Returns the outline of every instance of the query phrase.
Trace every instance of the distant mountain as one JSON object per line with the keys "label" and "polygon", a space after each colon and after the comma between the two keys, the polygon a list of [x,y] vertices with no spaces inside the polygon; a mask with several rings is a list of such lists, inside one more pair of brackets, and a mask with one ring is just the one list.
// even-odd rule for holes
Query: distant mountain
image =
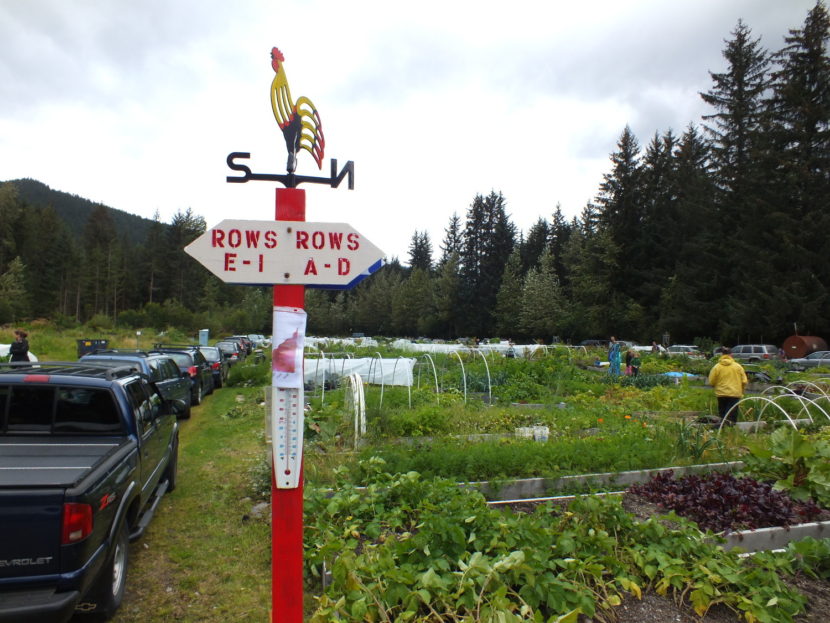
{"label": "distant mountain", "polygon": [[[30,179],[15,179],[0,184],[11,183],[17,188],[20,199],[29,205],[42,207],[51,206],[62,220],[64,220],[72,234],[80,239],[90,214],[96,206],[103,205],[75,195],[54,189],[36,180]],[[119,237],[124,236],[131,242],[136,244],[144,242],[152,220],[125,212],[108,206],[103,206],[109,210]]]}

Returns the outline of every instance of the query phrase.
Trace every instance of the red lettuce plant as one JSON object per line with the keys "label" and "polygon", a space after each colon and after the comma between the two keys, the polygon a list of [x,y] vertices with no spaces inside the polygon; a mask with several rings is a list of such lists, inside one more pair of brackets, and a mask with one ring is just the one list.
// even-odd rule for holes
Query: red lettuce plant
{"label": "red lettuce plant", "polygon": [[631,486],[628,491],[656,504],[661,508],[697,522],[701,529],[708,529],[717,532],[787,525],[813,520],[821,511],[813,501],[795,502],[784,492],[774,490],[771,484],[761,482],[749,477],[738,478],[728,473],[716,472],[700,475],[690,475],[675,480],[672,471],[659,474],[646,483]]}

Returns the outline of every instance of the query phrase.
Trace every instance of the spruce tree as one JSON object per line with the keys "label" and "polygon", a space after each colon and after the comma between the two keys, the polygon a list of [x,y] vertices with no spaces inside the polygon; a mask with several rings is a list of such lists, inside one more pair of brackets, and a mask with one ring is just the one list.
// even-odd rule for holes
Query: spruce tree
{"label": "spruce tree", "polygon": [[9,262],[6,271],[0,274],[0,323],[16,322],[28,316],[30,312],[29,305],[29,297],[26,279],[26,267],[20,257],[15,257]]}
{"label": "spruce tree", "polygon": [[409,252],[409,265],[412,270],[418,268],[429,274],[432,269],[432,245],[427,231],[420,232],[416,231],[413,235],[410,243]]}
{"label": "spruce tree", "polygon": [[554,259],[554,268],[561,287],[567,288],[569,277],[563,260],[564,252],[566,246],[572,230],[572,225],[565,218],[558,203],[553,214],[550,230],[549,246]]}
{"label": "spruce tree", "polygon": [[719,260],[715,267],[717,280],[725,286],[720,307],[720,336],[725,339],[738,337],[735,332],[739,328],[757,336],[763,317],[760,312],[770,303],[765,293],[772,288],[757,288],[759,280],[771,284],[775,279],[770,273],[769,255],[755,253],[755,242],[769,222],[769,205],[765,185],[767,174],[763,165],[765,104],[764,97],[770,85],[768,53],[752,35],[751,30],[740,20],[723,52],[728,65],[726,71],[719,73],[710,72],[714,87],[700,96],[716,110],[703,118],[711,123],[705,127],[710,136],[714,178],[718,188],[714,226],[721,230],[715,234],[723,243]]}
{"label": "spruce tree", "polygon": [[632,273],[628,268],[631,263],[637,261],[637,243],[644,216],[644,209],[640,186],[641,180],[639,155],[640,145],[627,125],[617,144],[618,150],[610,156],[613,166],[610,173],[604,174],[596,204],[599,223],[614,244],[604,251],[610,254],[606,260],[612,267],[611,284],[614,289],[622,293],[630,292],[640,281],[640,277]]}
{"label": "spruce tree", "polygon": [[547,221],[543,218],[539,217],[529,230],[526,239],[519,244],[521,253],[522,267],[522,274],[526,273],[530,268],[538,266],[542,255],[549,245],[550,231],[550,227]]}
{"label": "spruce tree", "polygon": [[681,138],[674,153],[674,179],[672,186],[675,196],[673,217],[656,230],[665,245],[674,248],[657,299],[650,302],[657,308],[651,313],[659,318],[646,334],[650,340],[660,341],[661,334],[667,331],[679,340],[686,342],[697,336],[715,336],[717,332],[717,320],[722,311],[721,300],[727,288],[720,265],[724,247],[729,244],[720,237],[718,228],[713,226],[716,220],[714,203],[715,187],[709,172],[709,148],[695,127],[690,125]]}
{"label": "spruce tree", "polygon": [[167,278],[164,283],[167,287],[165,300],[171,298],[188,308],[192,309],[196,306],[206,275],[202,266],[193,258],[184,252],[184,247],[190,243],[206,231],[205,219],[188,208],[183,212],[177,211],[165,233],[166,247],[165,251],[166,265],[164,271]]}
{"label": "spruce tree", "polygon": [[445,230],[445,236],[440,246],[441,251],[441,255],[437,264],[439,270],[454,254],[457,259],[461,255],[463,248],[463,240],[460,217],[458,217],[457,213],[453,213]]}
{"label": "spruce tree", "polygon": [[764,231],[758,232],[773,257],[780,307],[785,308],[780,323],[790,326],[794,323],[820,331],[830,330],[830,322],[823,311],[830,300],[830,247],[826,240],[830,217],[825,205],[830,191],[830,61],[827,54],[830,19],[823,3],[819,1],[808,14],[802,28],[790,30],[783,49],[774,55],[773,90],[769,103],[769,156],[767,160],[770,182],[771,219],[764,225],[774,227],[774,232]]}
{"label": "spruce tree", "polygon": [[459,307],[459,286],[460,282],[459,267],[459,254],[455,252],[445,259],[439,267],[435,278],[434,289],[435,319],[435,335],[445,338],[455,338],[461,334],[461,319]]}
{"label": "spruce tree", "polygon": [[634,239],[630,254],[626,260],[626,268],[636,280],[632,285],[631,294],[648,308],[644,324],[649,327],[655,322],[660,292],[674,268],[681,241],[686,233],[680,229],[678,198],[678,184],[680,180],[676,172],[675,150],[678,142],[670,130],[661,136],[656,132],[644,153],[641,171],[641,189],[643,208],[641,229]]}
{"label": "spruce tree", "polygon": [[492,191],[486,198],[477,194],[468,211],[464,232],[460,274],[461,280],[460,292],[463,317],[466,322],[465,332],[469,336],[481,337],[494,330],[492,315],[506,262],[515,244],[516,228],[511,222],[507,213],[504,197]]}
{"label": "spruce tree", "polygon": [[722,202],[725,208],[738,213],[735,218],[729,220],[729,225],[740,219],[740,212],[752,199],[752,187],[758,180],[758,172],[752,159],[756,154],[764,107],[763,97],[770,85],[768,52],[760,46],[760,39],[753,39],[750,28],[739,20],[731,40],[727,41],[723,54],[728,64],[727,71],[718,73],[709,72],[714,84],[708,92],[700,94],[703,100],[715,109],[715,113],[703,116],[704,120],[712,122],[705,126],[712,140],[712,153],[718,184],[725,196]]}
{"label": "spruce tree", "polygon": [[519,315],[522,309],[522,291],[523,283],[521,250],[517,247],[511,254],[506,265],[502,276],[501,285],[497,296],[494,316],[495,322],[495,328],[499,336],[515,339],[523,335],[519,323]]}
{"label": "spruce tree", "polygon": [[0,271],[5,271],[12,259],[18,255],[18,231],[24,210],[23,204],[20,200],[17,189],[14,184],[8,182],[0,185]]}
{"label": "spruce tree", "polygon": [[563,301],[553,262],[553,256],[549,248],[543,252],[538,267],[534,267],[529,270],[524,281],[521,298],[522,305],[519,316],[519,325],[523,333],[532,338],[539,339],[546,343],[557,335],[562,325]]}

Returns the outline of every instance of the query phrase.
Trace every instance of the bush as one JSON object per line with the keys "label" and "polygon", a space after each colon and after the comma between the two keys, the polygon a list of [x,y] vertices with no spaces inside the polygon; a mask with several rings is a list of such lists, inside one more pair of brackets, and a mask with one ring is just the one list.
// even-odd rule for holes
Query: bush
{"label": "bush", "polygon": [[100,331],[105,330],[112,330],[115,324],[113,320],[110,316],[98,313],[94,315],[88,322],[87,325],[93,329]]}
{"label": "bush", "polygon": [[139,329],[147,325],[147,314],[142,311],[131,309],[121,312],[118,316],[118,325],[127,327],[133,329]]}
{"label": "bush", "polygon": [[228,380],[228,386],[271,386],[271,371],[268,359],[260,363],[242,363],[234,365],[231,369]]}

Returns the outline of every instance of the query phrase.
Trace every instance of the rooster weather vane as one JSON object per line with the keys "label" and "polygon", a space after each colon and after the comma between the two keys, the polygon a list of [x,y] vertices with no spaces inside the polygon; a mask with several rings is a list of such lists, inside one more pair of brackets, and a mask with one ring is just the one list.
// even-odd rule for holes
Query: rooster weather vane
{"label": "rooster weather vane", "polygon": [[300,150],[307,150],[321,170],[325,147],[325,140],[319,113],[314,105],[308,97],[300,96],[295,102],[292,98],[284,66],[285,57],[279,49],[275,47],[271,49],[271,64],[275,74],[271,84],[270,97],[273,114],[283,134],[288,152],[287,174],[267,174],[253,173],[247,165],[236,161],[250,158],[250,152],[233,152],[229,154],[226,161],[231,170],[243,172],[242,176],[226,176],[227,183],[243,183],[250,180],[279,182],[290,188],[306,182],[328,184],[333,188],[338,187],[347,174],[349,190],[354,189],[354,163],[350,160],[338,174],[337,169],[337,159],[331,159],[331,178],[296,175],[297,157]]}

